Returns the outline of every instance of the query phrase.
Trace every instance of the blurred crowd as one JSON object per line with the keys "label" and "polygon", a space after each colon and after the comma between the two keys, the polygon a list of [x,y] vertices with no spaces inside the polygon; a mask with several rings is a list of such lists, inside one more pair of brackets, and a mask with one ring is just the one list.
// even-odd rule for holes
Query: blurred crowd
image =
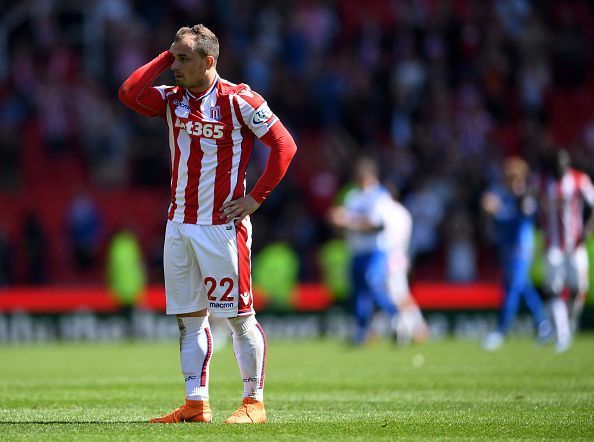
{"label": "blurred crowd", "polygon": [[[169,167],[165,128],[162,121],[139,118],[117,101],[117,89],[132,71],[169,47],[178,27],[202,22],[218,35],[221,45],[218,73],[232,82],[244,82],[263,95],[295,137],[299,150],[286,179],[254,216],[254,253],[279,240],[290,245],[299,258],[299,281],[320,279],[319,247],[335,235],[326,220],[326,212],[350,179],[354,159],[363,153],[379,161],[383,178],[398,194],[413,216],[412,254],[415,262],[415,277],[467,281],[491,277],[496,268],[480,213],[479,197],[491,181],[500,177],[503,157],[520,154],[534,167],[540,151],[556,145],[568,148],[577,167],[591,174],[594,170],[594,8],[587,0],[368,0],[363,2],[348,0],[171,0],[167,2],[145,2],[138,0],[43,0],[5,2],[0,18],[0,284],[102,282],[107,242],[119,228],[135,231],[147,261],[150,281],[159,283],[163,232],[168,198]],[[254,152],[247,182],[253,185],[266,161],[266,148],[259,146]],[[165,74],[159,84],[172,84],[173,76]]]}

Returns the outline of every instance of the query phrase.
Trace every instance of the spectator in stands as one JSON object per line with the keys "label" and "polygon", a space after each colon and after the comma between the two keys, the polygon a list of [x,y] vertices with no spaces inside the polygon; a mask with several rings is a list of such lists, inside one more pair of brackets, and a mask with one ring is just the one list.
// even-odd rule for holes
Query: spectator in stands
{"label": "spectator in stands", "polygon": [[2,224],[0,224],[0,286],[4,286],[9,285],[13,282],[13,264],[12,266],[13,257],[12,253],[11,246],[8,235]]}
{"label": "spectator in stands", "polygon": [[44,230],[37,214],[30,210],[25,216],[23,226],[23,230],[25,273],[25,281],[27,284],[38,285],[46,283],[47,267],[46,257],[47,253],[47,236]]}
{"label": "spectator in stands", "polygon": [[94,266],[96,262],[100,244],[101,237],[102,223],[99,213],[94,201],[89,194],[83,193],[79,193],[74,198],[71,203],[67,217],[68,231],[76,267],[79,270],[88,270]]}

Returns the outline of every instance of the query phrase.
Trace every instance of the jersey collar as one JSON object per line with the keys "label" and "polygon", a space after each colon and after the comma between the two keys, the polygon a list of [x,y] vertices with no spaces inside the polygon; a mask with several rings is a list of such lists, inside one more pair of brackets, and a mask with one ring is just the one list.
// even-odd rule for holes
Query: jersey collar
{"label": "jersey collar", "polygon": [[197,100],[201,100],[211,94],[213,91],[217,86],[220,79],[219,75],[217,73],[216,75],[211,86],[201,95],[197,96],[193,94],[187,89],[186,88],[186,92],[190,98]]}

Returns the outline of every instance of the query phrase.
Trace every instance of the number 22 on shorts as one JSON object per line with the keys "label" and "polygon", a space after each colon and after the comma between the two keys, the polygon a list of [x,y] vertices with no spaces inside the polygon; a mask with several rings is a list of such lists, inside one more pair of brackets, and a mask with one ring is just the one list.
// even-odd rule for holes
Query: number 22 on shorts
{"label": "number 22 on shorts", "polygon": [[[226,277],[221,279],[218,284],[216,279],[210,276],[204,278],[204,283],[207,289],[207,296],[210,301],[230,302],[234,301],[234,296],[231,295],[234,285],[233,279]],[[217,286],[223,287],[226,290],[218,301],[214,293]]]}

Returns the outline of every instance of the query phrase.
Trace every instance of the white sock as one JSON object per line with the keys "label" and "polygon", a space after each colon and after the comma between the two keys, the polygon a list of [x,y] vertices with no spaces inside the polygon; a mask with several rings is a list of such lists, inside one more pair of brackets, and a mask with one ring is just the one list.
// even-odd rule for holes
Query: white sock
{"label": "white sock", "polygon": [[409,314],[414,325],[415,330],[416,329],[420,327],[424,327],[425,323],[424,319],[420,310],[417,305],[411,305],[407,310],[407,314]]}
{"label": "white sock", "polygon": [[568,343],[571,335],[570,330],[567,305],[564,300],[559,297],[555,297],[551,302],[551,310],[556,329],[557,335],[557,342],[563,344]]}
{"label": "white sock", "polygon": [[208,400],[209,368],[213,350],[213,343],[207,316],[201,317],[182,317],[177,319],[180,332],[180,355],[182,372],[185,380],[186,390],[186,399],[195,400]]}
{"label": "white sock", "polygon": [[577,332],[579,320],[581,315],[584,308],[585,301],[586,297],[586,292],[579,293],[574,296],[572,302],[570,303],[571,307],[569,310],[570,328],[571,333],[574,334]]}
{"label": "white sock", "polygon": [[249,397],[259,401],[263,401],[263,392],[265,376],[265,368],[267,348],[267,340],[264,332],[254,315],[241,317],[229,318],[228,322],[232,332],[233,347],[244,384],[244,389],[243,398]]}

